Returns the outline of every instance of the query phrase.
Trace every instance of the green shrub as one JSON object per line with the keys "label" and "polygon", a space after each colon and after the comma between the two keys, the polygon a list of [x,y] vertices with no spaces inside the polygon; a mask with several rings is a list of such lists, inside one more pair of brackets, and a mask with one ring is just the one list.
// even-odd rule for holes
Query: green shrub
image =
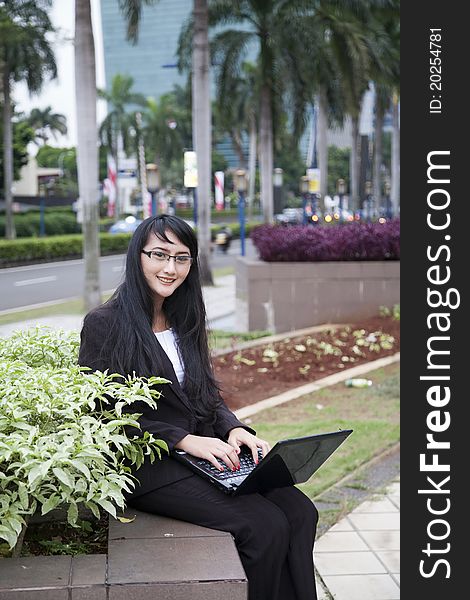
{"label": "green shrub", "polygon": [[[81,226],[77,222],[75,213],[67,207],[57,207],[60,208],[68,208],[67,210],[46,210],[44,217],[45,235],[50,236],[77,233],[81,232]],[[16,234],[18,238],[31,237],[37,237],[40,233],[40,226],[41,216],[39,211],[30,211],[27,213],[14,215]],[[0,237],[5,237],[5,218],[2,214],[0,217]]]}
{"label": "green shrub", "polygon": [[[0,267],[36,262],[78,258],[82,257],[82,244],[83,236],[79,234],[72,235],[10,240],[0,240]],[[126,253],[131,234],[116,234],[100,233],[101,255],[121,253]]]}
{"label": "green shrub", "polygon": [[130,492],[136,483],[124,461],[140,467],[146,455],[153,462],[168,446],[147,432],[141,433],[137,413],[131,413],[133,402],[140,401],[154,408],[160,395],[154,386],[168,381],[157,377],[145,378],[128,377],[80,368],[77,363],[79,335],[38,327],[27,331],[18,331],[8,338],[0,338],[0,535],[13,549],[26,527],[29,516],[37,512],[43,515],[58,507],[67,507],[68,523],[77,526],[79,505],[84,505],[99,519],[101,509],[116,517],[116,507],[124,508],[124,491]]}

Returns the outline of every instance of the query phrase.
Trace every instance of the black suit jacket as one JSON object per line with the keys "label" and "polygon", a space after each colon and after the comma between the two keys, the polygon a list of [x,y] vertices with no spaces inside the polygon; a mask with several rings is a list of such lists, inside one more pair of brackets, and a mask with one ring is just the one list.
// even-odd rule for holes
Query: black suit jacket
{"label": "black suit jacket", "polygon": [[[143,413],[139,420],[142,430],[153,434],[155,438],[164,440],[171,451],[179,441],[189,434],[199,434],[226,439],[231,429],[241,426],[253,433],[255,432],[238,420],[222,401],[216,413],[216,419],[213,425],[202,424],[198,419],[191,402],[179,384],[171,362],[157,341],[156,346],[161,355],[165,372],[153,374],[168,379],[173,383],[157,386],[162,394],[158,401],[156,411],[144,403],[136,402],[131,405],[132,412]],[[104,305],[86,315],[81,332],[81,342],[79,354],[79,364],[95,370],[104,371],[110,367],[106,359],[107,353],[106,342],[110,329],[116,321],[116,309],[108,305]],[[134,498],[173,482],[191,476],[193,472],[163,451],[161,460],[156,460],[152,465],[147,459],[139,470],[132,472],[140,480],[132,494]],[[136,365],[136,374],[141,376]]]}

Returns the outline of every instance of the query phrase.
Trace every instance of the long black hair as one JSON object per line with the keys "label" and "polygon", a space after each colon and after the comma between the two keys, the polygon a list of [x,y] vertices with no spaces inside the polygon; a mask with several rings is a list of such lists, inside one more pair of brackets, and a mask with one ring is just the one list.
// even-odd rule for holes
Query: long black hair
{"label": "long black hair", "polygon": [[157,348],[158,344],[152,326],[155,309],[151,290],[144,276],[141,263],[142,252],[151,233],[171,244],[165,232],[170,231],[188,248],[193,259],[186,279],[170,296],[164,299],[162,309],[177,338],[179,350],[184,364],[184,378],[182,387],[190,400],[199,419],[208,422],[214,422],[215,409],[220,400],[219,388],[214,377],[209,352],[206,325],[206,314],[199,274],[197,238],[192,228],[182,219],[167,214],[145,219],[134,232],[127,251],[125,278],[107,303],[116,308],[116,321],[110,331],[110,343],[106,344],[110,367],[120,373],[127,374],[134,372],[140,376],[161,375],[163,368]]}

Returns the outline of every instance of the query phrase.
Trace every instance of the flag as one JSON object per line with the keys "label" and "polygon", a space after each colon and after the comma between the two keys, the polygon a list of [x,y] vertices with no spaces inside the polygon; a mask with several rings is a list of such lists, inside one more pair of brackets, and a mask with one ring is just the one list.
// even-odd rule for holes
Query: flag
{"label": "flag", "polygon": [[104,183],[104,188],[108,196],[108,200],[107,217],[115,217],[117,190],[117,177],[116,164],[114,159],[110,154],[107,157],[108,176]]}
{"label": "flag", "polygon": [[214,173],[215,197],[216,210],[223,210],[224,206],[224,171],[218,171]]}

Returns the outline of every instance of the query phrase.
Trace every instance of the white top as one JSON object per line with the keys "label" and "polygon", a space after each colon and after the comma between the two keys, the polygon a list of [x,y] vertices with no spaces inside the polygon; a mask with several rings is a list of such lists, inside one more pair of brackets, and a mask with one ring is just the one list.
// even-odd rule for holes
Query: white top
{"label": "white top", "polygon": [[168,329],[161,332],[155,332],[158,341],[170,360],[172,364],[179,383],[182,383],[184,376],[184,367],[178,349],[177,343],[172,329]]}

